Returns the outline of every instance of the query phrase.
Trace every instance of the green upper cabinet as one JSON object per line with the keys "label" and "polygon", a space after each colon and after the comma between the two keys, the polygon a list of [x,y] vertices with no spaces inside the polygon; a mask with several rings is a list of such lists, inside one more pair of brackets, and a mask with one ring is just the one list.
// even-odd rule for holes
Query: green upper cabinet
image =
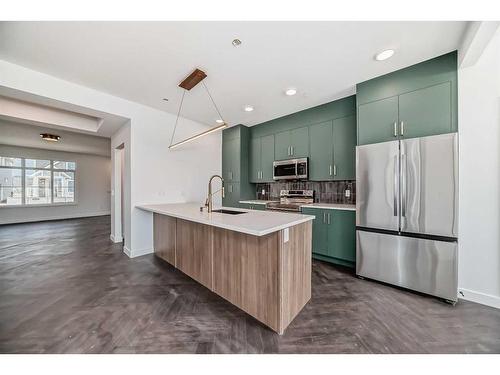
{"label": "green upper cabinet", "polygon": [[273,163],[275,159],[275,137],[276,136],[272,135],[260,137],[261,141],[261,182],[273,182]]}
{"label": "green upper cabinet", "polygon": [[291,157],[296,158],[301,158],[309,156],[309,127],[303,127],[290,131],[290,135]]}
{"label": "green upper cabinet", "polygon": [[333,176],[334,180],[352,180],[356,178],[355,167],[356,128],[356,118],[355,115],[333,120],[333,154],[334,158]]}
{"label": "green upper cabinet", "polygon": [[457,55],[456,51],[362,83],[357,85],[357,109],[358,145],[381,142],[397,139],[420,137],[457,131]]}
{"label": "green upper cabinet", "polygon": [[289,159],[290,157],[290,131],[284,131],[286,132],[282,132],[275,134],[275,154],[276,160],[280,160]]}
{"label": "green upper cabinet", "polygon": [[222,133],[222,174],[225,184],[225,196],[223,199],[223,205],[229,207],[239,207],[239,200],[251,199],[255,199],[255,190],[249,181],[249,176],[250,170],[248,165],[252,163],[249,159],[250,136],[250,132],[248,128],[242,125],[237,125],[224,130]]}
{"label": "green upper cabinet", "polygon": [[310,152],[309,169],[309,179],[315,181],[324,181],[332,179],[333,173],[333,121],[328,121],[322,123],[310,126],[309,131]]}
{"label": "green upper cabinet", "polygon": [[222,163],[222,176],[225,181],[240,181],[240,164],[241,156],[240,149],[240,138],[234,138],[232,139],[228,139],[223,142],[222,148],[223,152]]}
{"label": "green upper cabinet", "polygon": [[261,165],[261,138],[251,138],[250,141],[250,145],[249,150],[250,154],[249,163],[249,176],[250,182],[255,182],[253,183],[259,182],[260,177]]}
{"label": "green upper cabinet", "polygon": [[374,143],[383,142],[397,139],[398,113],[398,96],[387,98],[364,104],[358,106],[358,142],[360,145]]}
{"label": "green upper cabinet", "polygon": [[399,96],[399,118],[402,122],[400,131],[400,135],[405,138],[409,138],[448,133],[453,131],[452,113],[451,104],[451,82],[446,82],[441,84],[407,93]]}
{"label": "green upper cabinet", "polygon": [[309,131],[308,127],[300,128],[278,133],[275,136],[275,154],[276,160],[281,160],[293,158],[309,157]]}
{"label": "green upper cabinet", "polygon": [[309,173],[309,179],[315,181],[340,180],[346,180],[355,179],[355,157],[356,135],[356,120],[354,115],[345,117],[310,126],[309,131],[310,152]]}
{"label": "green upper cabinet", "polygon": [[275,155],[274,151],[275,149],[275,145],[274,134],[257,138],[252,138],[250,141],[250,173],[249,177],[251,182],[255,183],[262,182],[273,182],[273,163]]}

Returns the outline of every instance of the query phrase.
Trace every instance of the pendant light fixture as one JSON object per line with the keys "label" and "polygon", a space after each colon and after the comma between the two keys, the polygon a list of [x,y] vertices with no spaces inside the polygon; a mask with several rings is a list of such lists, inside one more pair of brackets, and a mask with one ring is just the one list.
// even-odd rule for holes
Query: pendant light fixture
{"label": "pendant light fixture", "polygon": [[[191,141],[225,128],[228,126],[224,120],[207,87],[203,81],[207,76],[203,71],[199,69],[195,69],[190,75],[179,84],[179,88],[180,87],[184,89],[178,111],[169,147],[169,149],[173,149]],[[178,123],[179,118],[181,113],[183,103],[186,92],[191,90],[194,87],[201,82],[215,109],[218,114],[219,118],[217,121],[218,125],[205,131],[192,136],[180,141],[173,143],[175,133]]]}

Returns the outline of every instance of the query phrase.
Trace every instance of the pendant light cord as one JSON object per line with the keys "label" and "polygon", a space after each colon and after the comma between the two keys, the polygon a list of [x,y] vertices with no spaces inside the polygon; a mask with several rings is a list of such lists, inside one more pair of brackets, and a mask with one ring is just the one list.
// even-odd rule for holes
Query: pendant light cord
{"label": "pendant light cord", "polygon": [[174,127],[173,132],[171,138],[170,146],[171,146],[173,141],[177,126],[180,115],[180,114],[182,107],[184,98],[186,91],[187,90],[183,90],[183,92],[180,104],[178,111],[177,116]]}
{"label": "pendant light cord", "polygon": [[213,105],[219,116],[222,121],[224,121],[224,120],[217,106],[208,89],[204,82],[203,81],[201,82],[207,93],[210,98]]}

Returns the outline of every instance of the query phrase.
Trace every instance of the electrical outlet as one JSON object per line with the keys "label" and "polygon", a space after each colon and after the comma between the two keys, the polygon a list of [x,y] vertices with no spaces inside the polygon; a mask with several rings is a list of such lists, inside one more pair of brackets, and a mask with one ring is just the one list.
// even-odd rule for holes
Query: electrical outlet
{"label": "electrical outlet", "polygon": [[350,197],[351,193],[350,189],[346,189],[345,192],[345,197],[348,198]]}
{"label": "electrical outlet", "polygon": [[262,189],[262,190],[261,194],[264,195],[265,195],[265,189]]}

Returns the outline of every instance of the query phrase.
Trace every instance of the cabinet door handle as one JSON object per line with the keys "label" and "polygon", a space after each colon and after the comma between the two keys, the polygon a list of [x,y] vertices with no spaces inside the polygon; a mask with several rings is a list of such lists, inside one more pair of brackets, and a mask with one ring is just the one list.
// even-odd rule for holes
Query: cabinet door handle
{"label": "cabinet door handle", "polygon": [[400,132],[401,136],[404,136],[404,121],[401,121],[400,124]]}
{"label": "cabinet door handle", "polygon": [[327,216],[328,220],[328,224],[330,224],[330,213],[326,214],[329,216]]}
{"label": "cabinet door handle", "polygon": [[394,127],[394,131],[393,133],[394,137],[397,137],[398,133],[397,132],[397,121],[395,121],[393,125]]}
{"label": "cabinet door handle", "polygon": [[335,177],[337,174],[337,169],[335,163],[333,166],[333,173]]}
{"label": "cabinet door handle", "polygon": [[294,146],[291,146],[291,156],[293,156],[294,152]]}
{"label": "cabinet door handle", "polygon": [[332,173],[332,165],[330,165],[329,168],[329,174],[331,177]]}
{"label": "cabinet door handle", "polygon": [[326,223],[326,214],[324,211],[323,216],[323,223]]}

